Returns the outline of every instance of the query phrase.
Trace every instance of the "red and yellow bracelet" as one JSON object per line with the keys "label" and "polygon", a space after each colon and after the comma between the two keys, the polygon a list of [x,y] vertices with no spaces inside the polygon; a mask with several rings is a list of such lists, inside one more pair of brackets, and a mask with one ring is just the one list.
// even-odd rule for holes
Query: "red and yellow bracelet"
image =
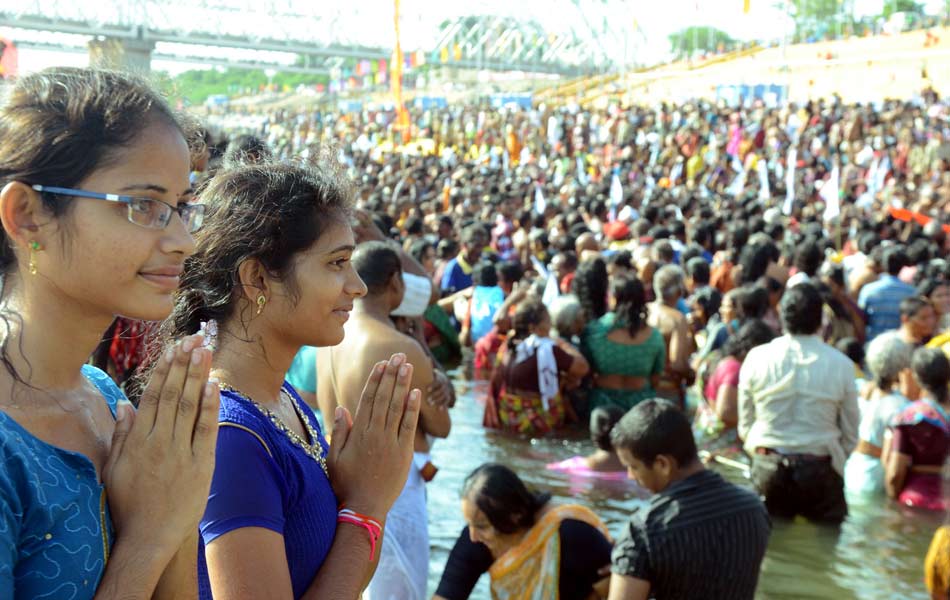
{"label": "red and yellow bracelet", "polygon": [[372,518],[361,514],[346,508],[341,507],[338,513],[337,523],[347,523],[364,528],[369,534],[371,548],[370,557],[370,561],[374,560],[376,547],[379,539],[382,533],[382,528],[379,522]]}

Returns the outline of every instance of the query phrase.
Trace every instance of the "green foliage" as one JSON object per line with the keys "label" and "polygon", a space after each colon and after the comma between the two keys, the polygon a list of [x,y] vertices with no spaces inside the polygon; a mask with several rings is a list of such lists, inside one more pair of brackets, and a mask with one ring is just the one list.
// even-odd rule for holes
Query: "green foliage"
{"label": "green foliage", "polygon": [[[168,89],[172,97],[183,99],[192,104],[202,104],[209,96],[221,94],[232,96],[242,94],[256,92],[268,84],[267,75],[261,70],[228,68],[226,69],[188,70],[170,79],[161,86]],[[326,84],[329,78],[324,75],[297,73],[276,73],[271,82],[280,90],[287,86],[292,89],[300,85]]]}
{"label": "green foliage", "polygon": [[737,42],[725,32],[712,27],[702,26],[692,26],[673,33],[668,36],[672,52],[680,57],[690,55],[697,51],[702,52],[712,52],[718,50],[720,46],[726,49],[731,49]]}
{"label": "green foliage", "polygon": [[897,12],[918,13],[922,11],[922,4],[909,0],[886,0],[883,9],[883,17],[888,18],[893,14]]}

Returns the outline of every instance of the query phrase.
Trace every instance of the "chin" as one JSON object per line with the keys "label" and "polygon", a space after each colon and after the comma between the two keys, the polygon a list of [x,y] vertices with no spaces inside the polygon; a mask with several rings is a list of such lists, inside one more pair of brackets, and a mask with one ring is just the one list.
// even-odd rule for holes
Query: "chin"
{"label": "chin", "polygon": [[319,341],[315,346],[318,347],[331,347],[339,345],[344,340],[345,332],[343,327],[335,328],[333,331],[324,331]]}
{"label": "chin", "polygon": [[131,302],[115,311],[118,314],[130,319],[149,321],[162,321],[168,317],[171,313],[174,305],[173,296],[170,294],[166,296],[152,296],[147,298],[143,298],[139,301]]}

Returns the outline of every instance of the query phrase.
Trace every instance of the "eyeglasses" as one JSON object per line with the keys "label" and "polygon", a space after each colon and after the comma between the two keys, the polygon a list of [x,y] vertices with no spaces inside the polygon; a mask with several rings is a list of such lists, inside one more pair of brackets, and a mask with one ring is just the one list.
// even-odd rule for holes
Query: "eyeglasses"
{"label": "eyeglasses", "polygon": [[193,233],[199,230],[203,223],[206,210],[206,205],[198,203],[184,203],[174,206],[159,200],[151,198],[92,192],[83,190],[37,185],[31,185],[32,189],[38,192],[59,195],[94,199],[128,204],[127,218],[131,223],[151,229],[165,229],[169,223],[173,212],[177,212],[189,233]]}

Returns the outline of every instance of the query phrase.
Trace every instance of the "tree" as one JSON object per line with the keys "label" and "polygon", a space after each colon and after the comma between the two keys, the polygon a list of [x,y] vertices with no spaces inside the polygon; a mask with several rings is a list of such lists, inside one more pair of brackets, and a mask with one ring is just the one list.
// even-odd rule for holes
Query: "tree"
{"label": "tree", "polygon": [[668,36],[672,52],[678,56],[688,56],[698,52],[716,52],[720,47],[728,49],[736,45],[736,41],[724,31],[711,27],[702,26],[698,27],[694,26],[673,33]]}
{"label": "tree", "polygon": [[839,25],[842,18],[843,4],[841,0],[792,0],[793,15],[796,23],[796,38],[801,39],[807,39],[811,38],[820,39],[825,37]]}
{"label": "tree", "polygon": [[886,0],[884,4],[882,16],[887,19],[896,12],[917,13],[922,12],[922,4],[910,0]]}

